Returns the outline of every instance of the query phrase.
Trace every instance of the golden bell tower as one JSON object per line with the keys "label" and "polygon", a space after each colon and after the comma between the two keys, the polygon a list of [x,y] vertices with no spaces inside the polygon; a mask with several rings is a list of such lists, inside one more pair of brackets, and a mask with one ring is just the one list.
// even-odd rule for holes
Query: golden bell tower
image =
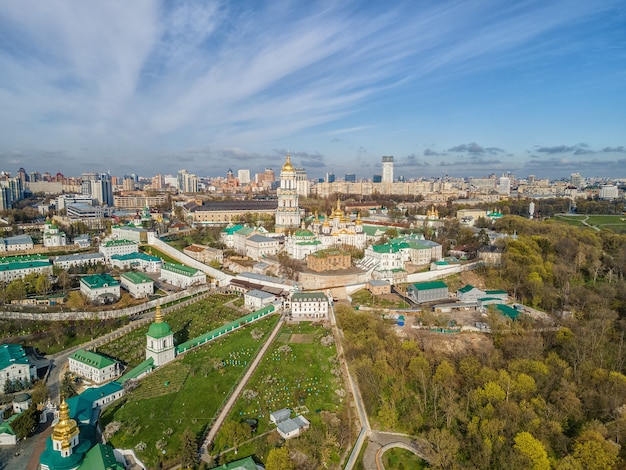
{"label": "golden bell tower", "polygon": [[72,454],[73,449],[79,443],[79,430],[76,421],[70,418],[69,413],[69,407],[65,399],[63,399],[59,409],[59,421],[54,427],[52,435],[53,448],[61,453],[62,457],[67,457]]}

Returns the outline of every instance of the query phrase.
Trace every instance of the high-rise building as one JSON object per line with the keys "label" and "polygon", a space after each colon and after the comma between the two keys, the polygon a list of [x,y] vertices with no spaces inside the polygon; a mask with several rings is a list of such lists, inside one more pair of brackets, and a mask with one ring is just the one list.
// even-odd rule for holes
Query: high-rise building
{"label": "high-rise building", "polygon": [[599,193],[599,199],[604,200],[613,200],[618,198],[618,193],[619,193],[617,185],[605,184],[607,185],[601,185]]}
{"label": "high-rise building", "polygon": [[0,210],[6,210],[11,208],[12,201],[11,200],[11,193],[8,187],[2,186],[2,182],[0,182]]}
{"label": "high-rise building", "polygon": [[511,184],[510,179],[508,176],[501,176],[499,179],[498,189],[498,193],[504,195],[510,195]]}
{"label": "high-rise building", "polygon": [[33,182],[37,182],[41,181],[42,178],[40,173],[36,171],[30,173],[30,181]]}
{"label": "high-rise building", "polygon": [[584,180],[580,173],[571,173],[570,181],[572,185],[573,186],[579,189],[581,189],[584,185]]}
{"label": "high-rise building", "polygon": [[283,166],[280,175],[280,186],[277,190],[278,206],[276,210],[275,223],[275,231],[280,233],[292,228],[296,228],[300,226],[300,210],[298,206],[298,196],[297,187],[296,170],[291,163],[289,153],[287,153],[285,164]]}
{"label": "high-rise building", "polygon": [[188,173],[186,169],[183,169],[178,171],[177,189],[184,193],[194,193],[198,192],[198,179],[196,175]]}
{"label": "high-rise building", "polygon": [[248,169],[239,169],[238,172],[238,176],[239,184],[242,185],[248,185],[250,182],[250,170]]}
{"label": "high-rise building", "polygon": [[160,174],[158,174],[152,178],[152,185],[151,185],[153,189],[163,189],[165,185],[164,177]]}
{"label": "high-rise building", "polygon": [[296,176],[296,189],[298,196],[309,197],[311,185],[309,180],[307,178],[306,171],[302,168],[295,168]]}
{"label": "high-rise building", "polygon": [[326,182],[329,183],[334,183],[336,178],[334,173],[330,172],[326,173]]}
{"label": "high-rise building", "polygon": [[354,183],[356,182],[356,175],[353,173],[347,173],[344,178],[345,182]]}
{"label": "high-rise building", "polygon": [[380,175],[373,175],[372,181],[374,182],[372,183],[381,183],[382,181],[382,176]]}
{"label": "high-rise building", "polygon": [[392,183],[394,180],[394,173],[393,168],[394,156],[382,156],[382,183]]}

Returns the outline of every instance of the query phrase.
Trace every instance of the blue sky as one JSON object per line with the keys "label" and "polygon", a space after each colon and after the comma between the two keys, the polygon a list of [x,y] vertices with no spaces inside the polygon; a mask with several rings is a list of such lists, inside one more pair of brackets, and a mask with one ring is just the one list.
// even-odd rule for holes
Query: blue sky
{"label": "blue sky", "polygon": [[84,171],[109,171],[116,175],[174,173],[181,167],[202,176],[224,175],[229,168],[280,169],[286,152],[313,177],[354,173],[361,179],[381,172],[381,155],[394,155],[396,177],[481,176],[510,170],[517,176],[564,177],[577,170],[585,176],[626,177],[626,5],[623,0],[537,1],[260,1],[46,1],[5,2],[0,10],[0,171],[25,170],[78,175]]}

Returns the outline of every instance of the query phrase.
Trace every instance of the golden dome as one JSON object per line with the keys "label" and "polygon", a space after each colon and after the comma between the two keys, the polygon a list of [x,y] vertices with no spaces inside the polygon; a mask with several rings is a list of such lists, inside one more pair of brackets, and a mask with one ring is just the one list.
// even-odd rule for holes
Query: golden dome
{"label": "golden dome", "polygon": [[340,206],[340,201],[338,198],[337,202],[337,206],[334,212],[334,217],[339,218],[343,218],[344,214]]}
{"label": "golden dome", "polygon": [[361,221],[360,211],[357,215],[357,218],[355,222],[358,225],[362,225],[362,219]]}
{"label": "golden dome", "polygon": [[70,447],[72,438],[73,438],[79,434],[79,430],[76,421],[70,418],[69,413],[69,407],[66,401],[63,400],[59,409],[59,422],[54,427],[52,435],[52,441],[61,441],[62,450],[66,450]]}
{"label": "golden dome", "polygon": [[296,170],[294,168],[290,161],[290,156],[289,151],[287,154],[286,161],[282,168],[282,171],[285,172],[292,172]]}

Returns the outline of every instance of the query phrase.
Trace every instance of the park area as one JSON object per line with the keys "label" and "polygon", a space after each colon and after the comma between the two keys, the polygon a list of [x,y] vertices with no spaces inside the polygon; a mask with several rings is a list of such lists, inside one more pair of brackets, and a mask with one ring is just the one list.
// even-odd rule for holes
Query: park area
{"label": "park area", "polygon": [[373,308],[380,308],[403,309],[410,308],[410,305],[399,296],[397,294],[393,293],[377,295],[372,294],[368,289],[361,289],[351,294],[352,301],[352,305],[361,305]]}
{"label": "park area", "polygon": [[227,420],[216,438],[211,453],[218,456],[219,463],[225,463],[251,454],[265,462],[270,452],[282,445],[282,440],[269,421],[269,413],[285,408],[293,410],[292,417],[300,413],[310,421],[311,427],[302,434],[286,443],[291,452],[306,460],[301,463],[302,468],[318,468],[315,463],[335,469],[352,443],[351,435],[356,418],[350,416],[349,396],[346,392],[331,331],[321,324],[302,323],[298,324],[286,324],[282,329],[239,398]]}
{"label": "park area", "polygon": [[[230,395],[279,318],[273,315],[187,353],[140,380],[137,388],[127,393],[125,397],[104,411],[102,421],[104,432],[110,443],[117,448],[133,449],[146,465],[154,469],[161,464],[171,466],[179,460],[183,441],[183,435],[186,429],[199,441],[215,418],[218,411]],[[189,320],[179,323],[167,317],[168,324],[177,326],[173,330],[178,331],[183,324],[189,326]],[[137,347],[144,353],[143,345]],[[207,330],[215,326],[207,326]]]}
{"label": "park area", "polygon": [[[238,294],[212,294],[210,296],[166,314],[164,318],[174,333],[174,344],[180,344],[208,332],[242,316],[240,312],[224,305],[230,301],[238,298]],[[122,361],[129,369],[135,367],[145,359],[146,336],[150,323],[98,348],[98,352]]]}
{"label": "park area", "polygon": [[626,233],[626,216],[622,215],[599,215],[569,214],[558,214],[553,217],[553,219],[576,226],[586,226],[594,228],[598,230],[605,229],[610,229],[618,233]]}

